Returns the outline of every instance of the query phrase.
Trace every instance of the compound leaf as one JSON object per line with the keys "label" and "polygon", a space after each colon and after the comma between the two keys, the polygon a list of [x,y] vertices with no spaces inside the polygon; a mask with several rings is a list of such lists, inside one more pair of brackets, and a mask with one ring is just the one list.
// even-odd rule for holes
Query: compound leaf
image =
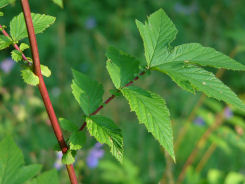
{"label": "compound leaf", "polygon": [[124,97],[128,100],[130,107],[132,111],[135,111],[140,123],[145,124],[146,127],[148,131],[152,133],[153,135],[168,152],[173,159],[175,160],[175,158],[173,146],[173,135],[169,111],[163,98],[160,97],[160,96],[149,91],[146,91],[142,89],[137,87],[131,86],[132,87],[127,87],[122,89],[121,91]]}
{"label": "compound leaf", "polygon": [[87,76],[75,70],[73,70],[73,76],[74,78],[71,86],[73,95],[80,105],[82,109],[86,115],[89,115],[95,111],[102,103],[102,99],[104,91],[102,85],[98,83],[98,82],[91,79]]}
{"label": "compound leaf", "polygon": [[[18,41],[27,37],[28,35],[24,18],[23,13],[20,14],[12,19],[10,23],[10,32],[11,36],[14,41]],[[31,14],[35,32],[35,34],[41,33],[51,25],[55,22],[55,17],[52,16],[32,13],[33,14]]]}
{"label": "compound leaf", "polygon": [[149,21],[144,24],[137,20],[136,19],[136,23],[140,33],[143,40],[145,51],[145,56],[148,66],[149,67],[153,65],[155,65],[161,61],[161,58],[166,52],[170,43],[175,39],[177,32],[177,30],[174,24],[162,9],[160,9],[149,16],[148,20]]}
{"label": "compound leaf", "polygon": [[183,88],[185,89],[178,81],[186,82],[187,83],[193,87],[193,89],[200,91],[206,94],[207,96],[215,98],[219,100],[225,101],[226,103],[231,104],[238,108],[245,110],[245,106],[243,103],[231,89],[224,84],[217,78],[216,78],[214,74],[203,69],[197,66],[181,63],[183,62],[170,62],[172,63],[168,63],[157,66],[155,69],[168,75]]}
{"label": "compound leaf", "polygon": [[157,64],[163,64],[169,62],[179,62],[181,61],[187,63],[185,64],[192,63],[197,64],[203,66],[208,66],[218,68],[222,68],[236,70],[241,70],[245,71],[245,66],[239,63],[233,59],[227,56],[220,52],[219,52],[212,48],[207,47],[203,47],[201,44],[195,43],[188,43],[190,44],[185,44],[177,46],[170,52],[167,53],[161,58],[162,62]]}
{"label": "compound leaf", "polygon": [[88,117],[86,118],[87,126],[88,129],[90,134],[96,138],[101,144],[105,144],[104,143],[110,146],[112,155],[119,161],[122,162],[123,160],[123,138],[120,130],[113,121],[103,116],[99,115],[95,115],[95,116]]}
{"label": "compound leaf", "polygon": [[139,73],[139,61],[135,60],[137,59],[121,51],[116,49],[117,48],[110,47],[107,52],[107,54],[106,54],[108,59],[106,63],[106,66],[111,78],[113,83],[117,89],[122,87],[132,80],[133,80],[135,76]]}

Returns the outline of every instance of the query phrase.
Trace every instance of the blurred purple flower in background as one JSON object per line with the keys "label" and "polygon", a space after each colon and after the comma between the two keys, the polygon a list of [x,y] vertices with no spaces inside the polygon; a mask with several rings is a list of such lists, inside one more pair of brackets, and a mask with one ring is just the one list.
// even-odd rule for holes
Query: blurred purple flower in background
{"label": "blurred purple flower in background", "polygon": [[57,157],[55,162],[54,165],[54,169],[55,167],[58,171],[59,170],[63,167],[62,160],[62,155],[63,155],[61,151],[57,152],[56,155]]}
{"label": "blurred purple flower in background", "polygon": [[86,19],[85,24],[86,29],[90,30],[96,27],[97,23],[95,18],[94,17],[90,17]]}
{"label": "blurred purple flower in background", "polygon": [[196,2],[191,3],[193,4],[188,5],[184,5],[178,2],[177,2],[174,7],[175,11],[182,14],[186,15],[190,15],[198,11],[198,6]]}
{"label": "blurred purple flower in background", "polygon": [[3,70],[4,73],[9,73],[12,69],[13,68],[15,63],[11,58],[8,58],[4,60],[0,63],[0,67],[2,71]]}
{"label": "blurred purple flower in background", "polygon": [[100,159],[104,156],[104,150],[102,148],[103,145],[99,143],[96,143],[94,147],[90,150],[86,160],[86,162],[88,166],[88,167],[92,169],[97,167],[99,160]]}
{"label": "blurred purple flower in background", "polygon": [[224,115],[226,119],[229,119],[233,117],[233,113],[231,109],[228,107],[226,107],[224,111]]}
{"label": "blurred purple flower in background", "polygon": [[205,121],[200,117],[198,117],[194,120],[194,124],[195,124],[199,126],[204,126],[205,125]]}

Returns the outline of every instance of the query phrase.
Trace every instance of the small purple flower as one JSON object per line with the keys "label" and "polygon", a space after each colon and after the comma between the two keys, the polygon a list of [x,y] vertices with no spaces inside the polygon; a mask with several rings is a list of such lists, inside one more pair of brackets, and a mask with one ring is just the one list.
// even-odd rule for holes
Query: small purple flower
{"label": "small purple flower", "polygon": [[194,124],[195,124],[199,126],[204,126],[205,125],[205,121],[200,117],[198,117],[194,120]]}
{"label": "small purple flower", "polygon": [[90,30],[96,27],[97,23],[95,18],[94,17],[91,17],[87,18],[87,19],[85,23],[85,25],[86,29]]}
{"label": "small purple flower", "polygon": [[0,68],[2,69],[4,73],[9,73],[12,69],[13,68],[15,63],[11,58],[8,58],[4,60],[0,63]]}
{"label": "small purple flower", "polygon": [[224,111],[224,117],[225,115],[226,119],[229,119],[233,117],[233,113],[231,109],[228,107],[226,107]]}
{"label": "small purple flower", "polygon": [[96,143],[94,147],[90,150],[86,160],[88,167],[92,169],[97,167],[99,160],[100,159],[104,156],[104,150],[102,148],[103,145],[99,143]]}
{"label": "small purple flower", "polygon": [[61,151],[57,152],[56,155],[57,157],[55,163],[54,164],[54,168],[57,168],[55,169],[60,170],[63,166],[62,161],[62,157],[63,155]]}

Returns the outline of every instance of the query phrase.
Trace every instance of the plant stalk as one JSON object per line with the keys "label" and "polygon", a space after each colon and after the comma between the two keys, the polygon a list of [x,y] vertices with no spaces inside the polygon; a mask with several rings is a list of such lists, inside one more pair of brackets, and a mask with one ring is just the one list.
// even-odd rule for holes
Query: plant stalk
{"label": "plant stalk", "polygon": [[[41,73],[40,61],[39,54],[36,37],[32,20],[30,8],[28,0],[21,0],[22,7],[28,33],[28,37],[30,42],[31,49],[34,65],[34,73],[38,76],[39,80],[39,86],[38,84],[39,90],[41,95],[47,112],[53,128],[53,130],[57,139],[63,154],[67,152],[68,148],[68,147],[64,139],[62,131],[59,124],[55,113],[50,99],[49,96],[43,77]],[[78,184],[73,165],[66,165],[71,184]]]}

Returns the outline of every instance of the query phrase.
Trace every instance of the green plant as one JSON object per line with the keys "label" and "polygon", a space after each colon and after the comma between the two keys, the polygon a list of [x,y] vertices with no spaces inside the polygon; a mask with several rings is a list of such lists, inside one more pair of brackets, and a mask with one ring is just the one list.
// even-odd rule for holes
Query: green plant
{"label": "green plant", "polygon": [[[177,29],[173,23],[162,9],[159,10],[152,14],[144,24],[137,20],[136,23],[143,41],[145,50],[145,62],[141,62],[136,58],[122,51],[112,47],[109,48],[106,55],[108,59],[106,63],[106,67],[116,89],[111,90],[111,96],[103,102],[103,97],[104,91],[102,85],[77,70],[73,70],[72,92],[84,113],[84,122],[80,127],[68,120],[63,118],[59,118],[62,128],[70,133],[67,143],[64,138],[54,111],[43,79],[43,75],[48,77],[51,73],[47,66],[40,65],[40,62],[35,34],[41,33],[53,23],[55,18],[47,15],[31,14],[28,0],[22,0],[23,13],[13,18],[10,24],[10,36],[6,31],[6,26],[0,25],[0,28],[3,34],[0,38],[0,49],[4,49],[12,45],[16,48],[11,53],[13,59],[20,64],[23,68],[21,72],[24,80],[27,84],[38,86],[60,147],[64,155],[62,160],[67,166],[68,172],[72,183],[78,183],[72,165],[75,160],[76,152],[84,147],[85,141],[85,135],[83,130],[87,127],[90,134],[96,138],[101,144],[106,144],[110,147],[112,155],[119,161],[123,163],[123,138],[120,128],[109,118],[101,115],[97,115],[105,106],[118,96],[123,96],[129,103],[131,110],[135,112],[140,123],[144,124],[149,132],[159,141],[160,145],[164,147],[175,162],[172,130],[169,110],[164,99],[157,94],[132,85],[141,77],[154,71],[160,72],[167,75],[183,89],[194,94],[199,90],[209,96],[225,102],[245,111],[245,106],[237,96],[224,84],[211,73],[202,67],[208,67],[221,68],[239,71],[245,71],[245,66],[212,48],[204,47],[197,43],[184,44],[174,47],[171,44],[177,34]],[[30,41],[32,59],[28,57],[24,54],[25,50],[29,48],[29,45],[23,43],[18,46],[19,41],[27,36]],[[7,5],[9,1],[1,1],[0,7]]]}

